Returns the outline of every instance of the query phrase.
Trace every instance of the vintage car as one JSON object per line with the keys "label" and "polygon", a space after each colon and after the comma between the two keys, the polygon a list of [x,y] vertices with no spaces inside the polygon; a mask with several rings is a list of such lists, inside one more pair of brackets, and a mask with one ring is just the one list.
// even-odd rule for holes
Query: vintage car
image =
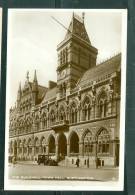
{"label": "vintage car", "polygon": [[38,157],[37,161],[38,165],[42,164],[43,162],[44,165],[53,166],[57,166],[58,164],[56,160],[52,159],[51,158],[49,155],[40,155],[42,154],[38,155]]}

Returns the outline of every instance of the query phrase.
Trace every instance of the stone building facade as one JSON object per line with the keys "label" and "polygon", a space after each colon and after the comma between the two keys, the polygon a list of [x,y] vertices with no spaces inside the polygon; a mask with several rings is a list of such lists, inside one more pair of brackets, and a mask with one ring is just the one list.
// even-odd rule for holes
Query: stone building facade
{"label": "stone building facade", "polygon": [[84,20],[73,15],[64,40],[58,45],[57,50],[58,55],[57,78],[57,82],[49,81],[49,87],[39,86],[36,71],[32,83],[29,79],[28,73],[23,87],[20,85],[18,90],[16,106],[10,109],[9,140],[9,155],[13,155],[17,157],[18,160],[35,160],[39,154],[48,154],[54,158],[64,157],[63,163],[67,165],[74,165],[77,158],[79,157],[80,161],[80,166],[87,166],[88,160],[90,166],[95,164],[96,157],[100,158],[101,164],[105,166],[119,166],[119,146],[120,108],[121,64],[121,55],[119,54],[97,65],[96,62],[98,51],[91,43],[85,27]]}

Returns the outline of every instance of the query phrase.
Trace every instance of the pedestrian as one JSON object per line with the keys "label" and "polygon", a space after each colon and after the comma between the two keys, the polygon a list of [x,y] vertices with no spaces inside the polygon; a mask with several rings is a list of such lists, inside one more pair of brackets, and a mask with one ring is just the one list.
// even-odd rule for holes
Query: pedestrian
{"label": "pedestrian", "polygon": [[79,162],[80,162],[79,158],[77,158],[76,163],[77,167],[79,167]]}
{"label": "pedestrian", "polygon": [[87,160],[87,166],[89,169],[89,157]]}

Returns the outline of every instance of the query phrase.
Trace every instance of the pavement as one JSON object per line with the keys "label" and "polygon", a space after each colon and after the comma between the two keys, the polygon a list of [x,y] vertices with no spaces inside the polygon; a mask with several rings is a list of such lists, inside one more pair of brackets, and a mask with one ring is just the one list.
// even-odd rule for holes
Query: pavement
{"label": "pavement", "polygon": [[50,166],[38,165],[37,162],[27,161],[21,161],[14,165],[13,164],[9,164],[9,179],[13,179],[30,180],[81,180],[100,181],[117,181],[118,179],[118,174],[119,170],[118,168],[110,167],[98,168],[98,169],[90,167],[89,168],[73,167],[54,166]]}

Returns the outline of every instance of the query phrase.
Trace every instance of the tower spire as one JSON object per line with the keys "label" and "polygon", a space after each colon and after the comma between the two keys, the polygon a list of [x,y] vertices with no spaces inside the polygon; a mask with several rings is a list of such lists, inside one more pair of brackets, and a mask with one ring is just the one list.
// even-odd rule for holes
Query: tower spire
{"label": "tower spire", "polygon": [[82,18],[84,24],[85,15],[85,12],[82,12]]}
{"label": "tower spire", "polygon": [[29,71],[27,71],[26,76],[27,81],[29,82]]}
{"label": "tower spire", "polygon": [[32,89],[32,91],[38,91],[38,84],[36,71],[35,69],[34,75]]}
{"label": "tower spire", "polygon": [[35,69],[34,76],[34,80],[32,81],[37,82],[37,74]]}
{"label": "tower spire", "polygon": [[21,81],[19,84],[19,90],[17,91],[21,92]]}

